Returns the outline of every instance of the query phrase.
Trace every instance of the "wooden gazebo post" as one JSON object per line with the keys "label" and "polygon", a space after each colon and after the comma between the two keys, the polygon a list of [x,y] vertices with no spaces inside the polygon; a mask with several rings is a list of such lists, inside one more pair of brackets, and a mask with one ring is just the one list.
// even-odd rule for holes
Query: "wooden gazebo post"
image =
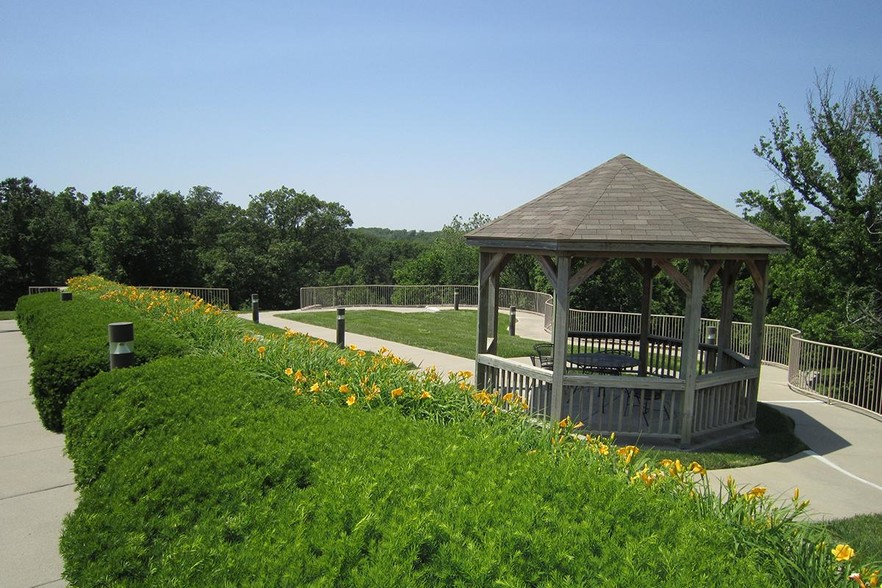
{"label": "wooden gazebo post", "polygon": [[563,419],[563,394],[564,386],[563,379],[566,372],[566,356],[568,340],[569,292],[569,277],[570,260],[569,256],[559,255],[556,261],[556,278],[554,286],[553,351],[553,363],[552,394],[550,412],[550,416],[555,422]]}
{"label": "wooden gazebo post", "polygon": [[[499,253],[490,253],[482,251],[479,258],[478,312],[477,327],[476,354],[496,354],[498,342],[499,284],[499,276],[510,255]],[[485,368],[476,361],[475,380],[478,388],[485,388],[489,386]]]}
{"label": "wooden gazebo post", "polygon": [[704,291],[704,264],[703,260],[689,259],[688,280],[689,288],[687,295],[680,362],[680,379],[685,381],[685,388],[681,412],[682,416],[681,427],[681,445],[687,445],[691,442],[695,405],[695,396],[698,371],[697,357],[701,331],[701,310]]}

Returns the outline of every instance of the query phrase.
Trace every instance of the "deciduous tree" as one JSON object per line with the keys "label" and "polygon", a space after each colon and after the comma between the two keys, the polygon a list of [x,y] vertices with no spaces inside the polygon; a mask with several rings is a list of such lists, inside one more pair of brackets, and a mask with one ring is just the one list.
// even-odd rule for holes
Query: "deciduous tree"
{"label": "deciduous tree", "polygon": [[808,125],[792,124],[787,110],[782,106],[776,119],[771,120],[771,134],[760,138],[754,152],[768,162],[786,185],[784,190],[772,189],[766,196],[756,192],[744,192],[740,199],[747,218],[787,240],[792,248],[789,255],[773,261],[771,302],[769,320],[781,321],[804,329],[809,336],[832,342],[876,349],[882,347],[880,296],[882,289],[882,160],[879,155],[882,138],[882,97],[876,86],[860,82],[848,82],[839,94],[834,91],[833,74],[829,72],[817,78],[807,102]]}

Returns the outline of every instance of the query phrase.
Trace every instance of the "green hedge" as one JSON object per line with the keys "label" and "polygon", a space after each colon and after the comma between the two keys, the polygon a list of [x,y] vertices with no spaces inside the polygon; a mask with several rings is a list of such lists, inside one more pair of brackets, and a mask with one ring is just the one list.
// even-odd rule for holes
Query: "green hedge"
{"label": "green hedge", "polygon": [[187,349],[187,345],[159,323],[147,319],[130,307],[85,296],[75,296],[72,301],[61,302],[58,293],[47,293],[21,297],[17,303],[16,314],[19,326],[28,341],[32,367],[31,387],[36,408],[44,426],[51,431],[59,432],[63,431],[62,412],[71,394],[78,385],[100,372],[109,369],[109,352],[107,338],[107,325],[112,322],[130,321],[134,324],[136,338],[134,347],[136,363],[140,364],[162,356],[181,356]]}
{"label": "green hedge", "polygon": [[78,387],[65,413],[68,452],[73,457],[80,495],[79,507],[66,519],[61,543],[66,579],[74,586],[671,586],[700,585],[759,586],[776,584],[751,557],[735,557],[739,550],[726,526],[698,514],[695,503],[626,483],[590,462],[546,452],[530,452],[480,421],[443,425],[404,418],[391,410],[366,411],[316,405],[282,385],[248,373],[226,358],[189,357],[161,359],[141,367],[102,374]]}

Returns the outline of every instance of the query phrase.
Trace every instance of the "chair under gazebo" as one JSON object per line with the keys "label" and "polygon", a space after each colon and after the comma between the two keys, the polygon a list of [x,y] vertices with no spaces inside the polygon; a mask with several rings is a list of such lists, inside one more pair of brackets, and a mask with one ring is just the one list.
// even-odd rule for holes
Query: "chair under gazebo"
{"label": "chair under gazebo", "polygon": [[[522,396],[534,413],[556,421],[568,416],[582,421],[587,432],[639,437],[643,441],[674,443],[685,447],[752,427],[755,421],[767,292],[768,255],[786,252],[786,243],[628,157],[621,155],[466,234],[466,241],[480,249],[476,371],[477,387]],[[553,350],[551,370],[497,357],[499,275],[513,254],[533,255],[554,288]],[[612,259],[626,259],[641,278],[642,297],[639,333],[571,331],[568,318],[570,293]],[[685,293],[685,320],[678,338],[654,329],[650,311],[653,279],[662,271]],[[753,301],[749,351],[745,356],[733,348],[733,313],[736,279],[744,267],[753,279]],[[636,359],[634,368],[615,373],[572,370],[574,354],[629,353]],[[702,337],[702,300],[714,278],[721,281],[722,300],[715,341]],[[583,258],[577,271],[571,271],[577,258]]]}

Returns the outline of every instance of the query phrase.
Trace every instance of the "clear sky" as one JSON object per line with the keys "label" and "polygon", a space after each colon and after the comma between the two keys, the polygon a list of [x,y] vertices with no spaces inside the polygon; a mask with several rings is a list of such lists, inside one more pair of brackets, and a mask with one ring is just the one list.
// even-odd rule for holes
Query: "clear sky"
{"label": "clear sky", "polygon": [[250,195],[285,185],[344,205],[358,226],[437,230],[456,215],[500,215],[623,152],[733,212],[739,191],[770,188],[776,177],[751,150],[783,104],[795,122],[804,121],[806,98],[818,72],[834,69],[837,90],[850,78],[873,82],[882,71],[882,4],[879,0],[691,2],[535,1],[259,1],[249,2],[0,0],[0,178],[27,176],[52,192],[72,185],[86,194],[118,185],[135,186],[144,194],[206,185],[223,193],[223,199],[244,207]]}

